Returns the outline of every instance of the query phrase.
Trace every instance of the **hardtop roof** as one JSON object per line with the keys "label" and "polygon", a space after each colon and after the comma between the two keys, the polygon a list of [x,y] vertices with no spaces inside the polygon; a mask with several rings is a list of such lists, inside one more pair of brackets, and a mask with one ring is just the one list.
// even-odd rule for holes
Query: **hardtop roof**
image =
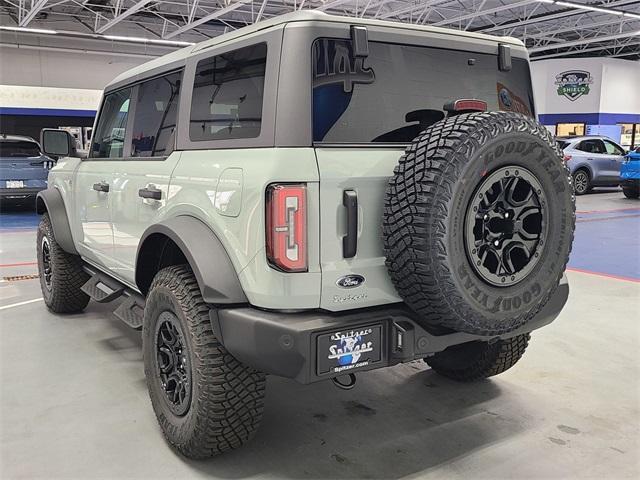
{"label": "hardtop roof", "polygon": [[204,41],[178,50],[135,67],[119,75],[107,85],[120,84],[161,66],[182,60],[198,52],[242,38],[273,27],[283,27],[287,24],[293,22],[314,21],[340,23],[354,25],[379,26],[397,29],[420,31],[427,33],[443,34],[461,37],[473,38],[485,41],[508,43],[514,46],[524,48],[523,42],[513,37],[499,37],[478,33],[462,31],[446,28],[423,25],[416,25],[390,21],[330,15],[320,11],[304,10],[274,17]]}

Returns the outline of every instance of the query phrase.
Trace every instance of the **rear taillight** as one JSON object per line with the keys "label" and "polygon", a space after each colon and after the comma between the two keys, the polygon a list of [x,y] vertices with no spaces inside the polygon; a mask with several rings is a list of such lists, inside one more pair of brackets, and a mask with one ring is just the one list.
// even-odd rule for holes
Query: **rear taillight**
{"label": "rear taillight", "polygon": [[304,272],[308,270],[307,256],[306,184],[280,184],[268,186],[266,194],[266,238],[267,258],[273,267],[288,272]]}
{"label": "rear taillight", "polygon": [[570,155],[566,155],[566,153],[563,157],[563,160],[565,163],[571,160],[572,156]]}
{"label": "rear taillight", "polygon": [[487,111],[488,107],[487,102],[481,100],[475,99],[459,99],[452,102],[450,102],[444,105],[445,110],[451,113],[483,112]]}

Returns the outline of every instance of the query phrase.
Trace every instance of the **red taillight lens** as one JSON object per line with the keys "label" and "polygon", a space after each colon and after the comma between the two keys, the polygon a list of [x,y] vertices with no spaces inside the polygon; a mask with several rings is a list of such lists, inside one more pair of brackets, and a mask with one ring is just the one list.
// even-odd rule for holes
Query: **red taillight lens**
{"label": "red taillight lens", "polygon": [[267,258],[274,267],[287,272],[304,272],[308,270],[307,256],[306,184],[296,184],[294,185],[271,185],[267,188],[266,203],[266,236]]}
{"label": "red taillight lens", "polygon": [[477,111],[482,112],[487,111],[488,107],[487,102],[481,100],[473,99],[459,99],[445,106],[445,110],[449,111],[458,112],[462,112]]}
{"label": "red taillight lens", "polygon": [[565,163],[571,160],[572,156],[570,155],[564,155],[563,158],[563,160]]}

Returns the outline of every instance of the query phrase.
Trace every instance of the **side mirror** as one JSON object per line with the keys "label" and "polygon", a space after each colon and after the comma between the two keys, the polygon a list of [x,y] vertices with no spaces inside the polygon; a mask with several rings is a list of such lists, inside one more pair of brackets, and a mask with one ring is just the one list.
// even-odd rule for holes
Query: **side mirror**
{"label": "side mirror", "polygon": [[62,157],[74,157],[78,156],[75,145],[75,140],[66,130],[52,129],[44,129],[41,131],[40,142],[43,153],[55,159]]}

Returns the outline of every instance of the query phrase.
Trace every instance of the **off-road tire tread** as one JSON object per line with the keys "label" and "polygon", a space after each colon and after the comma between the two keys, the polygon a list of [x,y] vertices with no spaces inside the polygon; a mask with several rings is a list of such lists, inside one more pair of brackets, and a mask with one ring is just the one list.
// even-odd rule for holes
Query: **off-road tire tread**
{"label": "off-road tire tread", "polygon": [[523,355],[528,345],[531,335],[527,333],[503,340],[499,340],[491,344],[487,343],[484,347],[480,358],[474,360],[465,367],[452,368],[450,364],[446,360],[442,352],[434,355],[425,359],[426,363],[435,371],[439,374],[450,379],[461,382],[473,382],[500,374],[514,366]]}
{"label": "off-road tire tread", "polygon": [[[383,237],[387,268],[396,290],[408,305],[429,325],[484,335],[502,334],[520,327],[536,315],[551,297],[553,289],[546,292],[538,302],[533,302],[530,309],[514,317],[504,329],[487,328],[491,321],[485,318],[477,322],[478,314],[470,309],[462,298],[452,280],[445,238],[447,234],[447,214],[453,201],[452,194],[456,182],[460,181],[463,169],[474,151],[481,147],[486,139],[500,133],[528,132],[540,137],[555,151],[560,161],[562,153],[548,130],[533,119],[521,114],[509,112],[483,112],[459,115],[436,123],[420,134],[406,150],[395,169],[386,189],[383,216]],[[554,285],[558,286],[568,261],[571,245]],[[575,204],[572,205],[571,243],[575,226]],[[564,165],[569,186],[574,187],[569,169]],[[457,141],[464,136],[468,139],[465,143]]]}
{"label": "off-road tire tread", "polygon": [[46,235],[49,241],[50,249],[50,260],[52,267],[52,287],[50,293],[46,291],[43,278],[40,278],[45,304],[53,313],[74,313],[81,312],[87,305],[90,299],[81,289],[82,285],[89,279],[89,275],[83,270],[83,263],[80,256],[68,253],[61,248],[55,238],[50,218],[48,213],[44,213],[41,218],[37,233],[37,255],[39,274],[43,276],[41,244],[42,237]]}
{"label": "off-road tire tread", "polygon": [[[183,310],[188,322],[186,336],[197,359],[197,365],[192,365],[192,380],[199,383],[200,398],[192,398],[191,409],[196,409],[195,429],[186,423],[178,427],[156,409],[156,413],[164,435],[168,442],[186,457],[197,459],[208,458],[242,446],[255,435],[263,415],[266,378],[264,374],[242,364],[229,353],[214,335],[209,316],[210,307],[204,302],[195,276],[188,265],[166,267],[158,272],[152,283],[149,296],[153,296],[154,289],[165,287],[171,292]],[[144,339],[151,338],[154,332],[148,333],[150,322],[145,318],[143,330]],[[155,378],[155,372],[149,371],[151,362],[145,362],[145,373],[148,381]]]}

